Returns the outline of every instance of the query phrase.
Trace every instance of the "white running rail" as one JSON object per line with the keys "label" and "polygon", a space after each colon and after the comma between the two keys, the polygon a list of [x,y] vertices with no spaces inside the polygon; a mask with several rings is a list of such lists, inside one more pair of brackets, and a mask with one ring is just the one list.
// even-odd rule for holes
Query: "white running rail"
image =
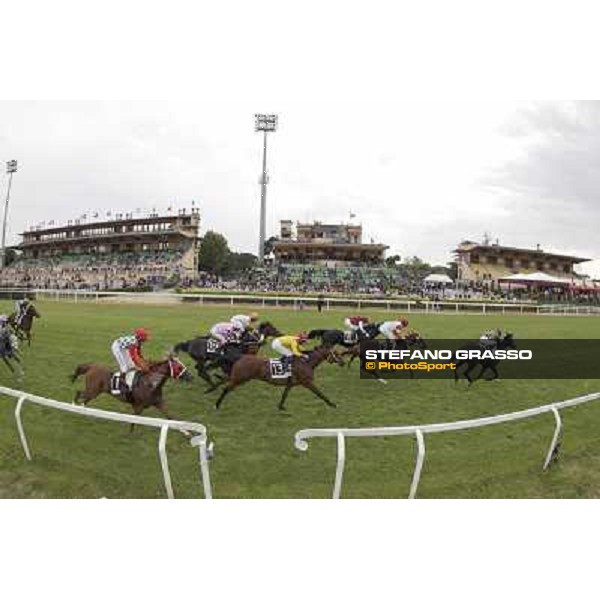
{"label": "white running rail", "polygon": [[204,425],[197,423],[138,416],[118,413],[69,404],[0,386],[0,395],[6,396],[16,399],[15,418],[20,440],[27,460],[31,460],[32,456],[21,417],[21,411],[26,402],[98,419],[146,426],[160,429],[158,444],[158,451],[164,483],[168,498],[173,499],[174,494],[169,467],[166,446],[168,431],[172,429],[191,436],[190,442],[193,447],[198,447],[201,479],[205,498],[212,499],[212,492],[209,469],[209,454],[212,454],[212,447],[207,449],[207,431]]}
{"label": "white running rail", "polygon": [[295,445],[298,450],[304,451],[308,450],[308,439],[322,437],[333,437],[337,439],[337,461],[333,493],[333,499],[340,499],[346,458],[345,437],[364,437],[415,436],[417,447],[417,451],[409,495],[409,500],[416,497],[426,452],[425,439],[425,434],[473,429],[491,425],[521,420],[547,413],[553,413],[555,420],[555,426],[554,433],[543,464],[543,470],[547,469],[558,455],[563,428],[560,410],[600,399],[600,391],[564,401],[506,414],[447,423],[409,426],[365,428],[340,428],[306,429],[298,431],[295,435]]}
{"label": "white running rail", "polygon": [[[99,291],[92,290],[0,288],[0,298],[20,296],[24,293],[32,294],[38,299],[56,300],[99,302],[104,298],[118,302],[127,300],[143,302],[148,300],[170,303],[174,302],[181,303],[185,302],[214,305],[219,304],[238,305],[251,304],[266,307],[282,307],[287,308],[314,307],[318,301],[316,297],[261,294],[241,294],[233,292],[229,294],[193,293],[141,292]],[[417,301],[409,299],[391,298],[385,299],[350,297],[346,295],[341,297],[329,296],[324,298],[324,306],[325,310],[351,306],[359,310],[368,308],[389,311],[404,310],[408,312],[421,312],[438,314],[540,314],[539,306],[531,303],[500,303],[453,300],[434,301],[428,300]]]}

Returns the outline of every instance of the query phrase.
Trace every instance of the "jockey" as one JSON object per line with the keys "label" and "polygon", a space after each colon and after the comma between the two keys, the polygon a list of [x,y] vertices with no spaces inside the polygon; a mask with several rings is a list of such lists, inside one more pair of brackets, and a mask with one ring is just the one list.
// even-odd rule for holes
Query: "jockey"
{"label": "jockey", "polygon": [[126,390],[131,389],[137,371],[148,372],[149,368],[148,364],[142,355],[142,343],[150,339],[149,332],[143,328],[137,328],[132,335],[123,336],[115,340],[112,344],[111,349],[119,365],[121,377],[118,385],[113,385],[113,392],[117,394],[121,393],[120,384],[125,382]]}
{"label": "jockey", "polygon": [[238,341],[245,330],[244,326],[237,320],[234,322],[223,322],[215,324],[210,330],[210,336],[219,342],[219,347],[223,347],[225,344]]}
{"label": "jockey", "polygon": [[28,297],[24,297],[24,298],[17,301],[15,305],[17,315],[16,316],[16,324],[19,325],[21,324],[22,320],[26,313],[31,303],[30,299]]}
{"label": "jockey", "polygon": [[236,324],[244,331],[250,329],[253,323],[255,323],[258,319],[258,314],[255,312],[253,312],[248,315],[241,315],[243,314],[233,316],[230,320],[231,324]]}
{"label": "jockey", "polygon": [[370,322],[367,317],[362,317],[357,315],[348,317],[344,320],[344,324],[347,330],[352,331],[354,334],[358,334],[359,330],[364,336],[366,333],[363,326]]}
{"label": "jockey", "polygon": [[1,315],[0,316],[0,335],[4,333],[9,331],[8,324],[8,316],[3,314]]}
{"label": "jockey", "polygon": [[308,336],[304,331],[296,335],[287,335],[276,338],[273,340],[271,346],[273,350],[282,356],[281,362],[286,366],[291,364],[293,360],[293,357],[304,357],[300,347],[308,341]]}
{"label": "jockey", "polygon": [[497,345],[498,340],[501,338],[502,334],[500,329],[495,330],[491,329],[483,332],[480,336],[479,342],[483,350],[493,348]]}
{"label": "jockey", "polygon": [[387,321],[381,324],[379,328],[380,333],[388,340],[396,340],[402,338],[409,323],[407,317],[401,317],[400,320],[394,321]]}

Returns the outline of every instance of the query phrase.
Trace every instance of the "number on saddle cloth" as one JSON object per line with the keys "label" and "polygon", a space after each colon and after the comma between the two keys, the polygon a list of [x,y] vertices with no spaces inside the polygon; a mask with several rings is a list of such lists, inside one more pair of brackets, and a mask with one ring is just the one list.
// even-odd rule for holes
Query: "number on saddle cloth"
{"label": "number on saddle cloth", "polygon": [[[132,391],[139,380],[139,376],[142,374],[138,371],[130,371],[125,375],[124,382],[127,391]],[[116,395],[121,395],[122,389],[122,382],[123,384],[122,375],[119,371],[113,374],[111,381],[111,394]]]}
{"label": "number on saddle cloth", "polygon": [[358,340],[358,336],[355,331],[347,330],[345,331],[344,332],[344,343],[347,344],[353,344],[357,342]]}
{"label": "number on saddle cloth", "polygon": [[219,351],[220,347],[218,340],[211,338],[207,340],[207,353],[216,353]]}
{"label": "number on saddle cloth", "polygon": [[281,359],[269,359],[270,372],[271,378],[276,379],[281,379],[290,377],[292,373],[292,364],[289,360],[284,363]]}

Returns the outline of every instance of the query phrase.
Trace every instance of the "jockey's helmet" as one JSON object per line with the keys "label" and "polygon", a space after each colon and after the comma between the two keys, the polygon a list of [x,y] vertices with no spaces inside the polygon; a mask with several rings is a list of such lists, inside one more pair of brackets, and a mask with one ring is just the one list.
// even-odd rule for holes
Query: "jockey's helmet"
{"label": "jockey's helmet", "polygon": [[258,313],[254,312],[251,312],[249,315],[250,321],[253,322],[257,321],[258,319]]}
{"label": "jockey's helmet", "polygon": [[300,332],[299,334],[298,332],[297,338],[299,343],[304,343],[308,341],[308,336],[306,332]]}
{"label": "jockey's helmet", "polygon": [[400,318],[400,322],[403,327],[407,327],[409,323],[408,319],[404,316]]}
{"label": "jockey's helmet", "polygon": [[2,314],[1,316],[0,314],[0,324],[6,324],[8,322],[8,318],[7,315]]}
{"label": "jockey's helmet", "polygon": [[150,336],[148,331],[144,328],[136,328],[134,332],[135,338],[139,341],[146,341],[148,340]]}

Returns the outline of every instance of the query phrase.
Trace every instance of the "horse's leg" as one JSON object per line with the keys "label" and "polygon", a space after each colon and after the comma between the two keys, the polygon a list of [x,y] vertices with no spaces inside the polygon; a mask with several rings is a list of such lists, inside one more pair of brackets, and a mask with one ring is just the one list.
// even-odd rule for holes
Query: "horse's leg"
{"label": "horse's leg", "polygon": [[459,368],[460,368],[465,365],[466,360],[462,360],[456,363],[454,371],[454,375],[455,383],[458,383],[460,376]]}
{"label": "horse's leg", "polygon": [[[143,403],[139,402],[137,403],[133,403],[132,406],[134,414],[138,416],[143,412],[144,408],[144,407]],[[130,433],[133,433],[134,428],[135,424],[131,422],[130,427]]]}
{"label": "horse's leg", "polygon": [[6,356],[2,356],[2,359],[12,373],[14,373],[14,369],[10,362]]}
{"label": "horse's leg", "polygon": [[289,393],[293,386],[289,384],[285,386],[281,399],[278,405],[278,409],[281,410],[285,410],[285,402],[287,397]]}
{"label": "horse's leg", "polygon": [[223,390],[220,396],[215,405],[215,408],[218,409],[222,403],[225,396],[229,394],[234,389],[240,385],[246,382],[247,381],[236,382],[236,383],[229,381]]}
{"label": "horse's leg", "polygon": [[478,363],[472,362],[468,362],[467,364],[468,366],[464,373],[464,375],[469,382],[469,386],[473,383],[473,379],[471,378],[469,374],[476,365]]}
{"label": "horse's leg", "polygon": [[332,402],[315,386],[313,382],[308,382],[300,384],[311,391],[321,399],[328,405],[336,409],[336,404]]}

